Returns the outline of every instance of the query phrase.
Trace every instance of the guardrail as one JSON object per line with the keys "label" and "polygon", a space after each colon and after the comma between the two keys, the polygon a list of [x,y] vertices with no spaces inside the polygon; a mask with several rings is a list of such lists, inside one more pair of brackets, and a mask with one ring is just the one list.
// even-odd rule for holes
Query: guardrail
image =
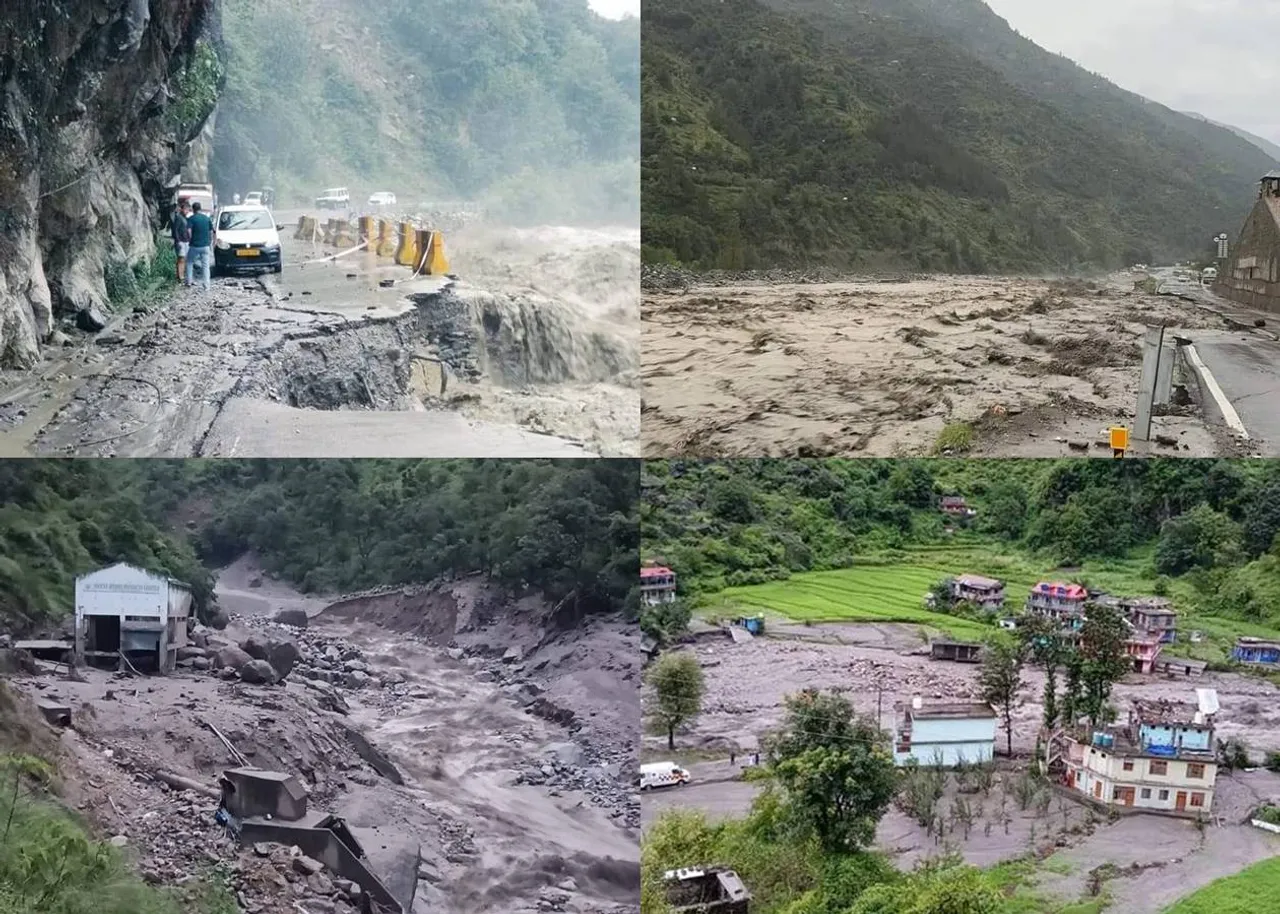
{"label": "guardrail", "polygon": [[316,217],[304,215],[299,220],[294,238],[346,250],[368,249],[380,258],[392,259],[396,263],[414,270],[414,275],[441,276],[449,272],[449,263],[445,253],[443,231],[420,228],[408,221],[396,223],[371,216],[360,216],[355,226],[348,220],[330,218],[322,226]]}

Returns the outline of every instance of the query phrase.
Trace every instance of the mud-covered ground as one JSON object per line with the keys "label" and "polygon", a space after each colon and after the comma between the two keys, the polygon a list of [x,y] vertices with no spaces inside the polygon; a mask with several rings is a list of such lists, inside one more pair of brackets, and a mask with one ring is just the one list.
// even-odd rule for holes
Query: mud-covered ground
{"label": "mud-covered ground", "polygon": [[[272,870],[262,848],[235,849],[212,821],[215,803],[192,793],[171,792],[152,781],[151,772],[162,769],[211,785],[232,757],[206,724],[219,728],[253,764],[294,773],[308,786],[311,808],[345,816],[389,888],[416,884],[413,912],[637,912],[639,803],[633,788],[638,727],[638,642],[634,627],[599,619],[569,633],[545,628],[546,608],[531,600],[508,606],[477,579],[413,591],[436,620],[402,612],[405,589],[358,596],[337,605],[295,593],[243,560],[221,574],[220,603],[235,615],[227,631],[208,633],[215,643],[254,636],[295,639],[303,658],[282,685],[252,685],[189,666],[169,676],[130,677],[90,669],[74,682],[45,665],[42,674],[13,677],[18,690],[72,704],[75,728],[63,734],[72,799],[105,831],[133,849],[141,871],[156,882],[176,882],[215,861],[230,867],[245,911],[292,914],[299,890],[313,910],[347,911],[340,892],[316,904],[314,886],[292,886]],[[279,609],[302,609],[312,615],[308,628],[297,630],[269,621]],[[372,763],[355,732],[393,764],[403,784]]]}
{"label": "mud-covered ground", "polygon": [[[1280,838],[1241,823],[1258,802],[1280,794],[1280,777],[1263,770],[1219,776],[1213,811],[1216,821],[1201,833],[1192,822],[1140,815],[1111,822],[1053,794],[1023,810],[1016,787],[1031,752],[1042,711],[1043,674],[1029,669],[1014,717],[1013,745],[1022,762],[1003,764],[990,791],[965,796],[974,815],[968,835],[961,826],[950,827],[941,841],[900,808],[892,808],[880,823],[876,841],[906,868],[953,845],[971,862],[984,866],[1025,855],[1033,846],[1055,852],[1055,865],[1037,875],[1041,888],[1070,902],[1086,894],[1088,872],[1105,863],[1136,869],[1107,883],[1115,911],[1154,914],[1201,885],[1280,852]],[[977,666],[929,660],[914,626],[884,625],[779,626],[775,635],[736,645],[729,639],[709,638],[693,647],[705,670],[707,689],[703,712],[678,741],[679,750],[693,753],[693,783],[681,789],[645,793],[642,803],[646,825],[669,807],[699,807],[715,818],[743,815],[757,791],[755,785],[736,779],[736,769],[759,744],[760,737],[783,722],[783,696],[808,686],[841,692],[859,711],[892,726],[895,702],[908,702],[914,696],[960,700],[977,697]],[[1195,701],[1195,687],[1216,688],[1221,706],[1216,738],[1241,737],[1260,760],[1263,751],[1280,746],[1280,690],[1265,680],[1241,675],[1208,673],[1198,680],[1172,680],[1134,675],[1116,686],[1112,700],[1121,707],[1132,698]],[[645,735],[644,757],[654,760],[666,753],[662,736]],[[948,817],[956,795],[955,783],[937,809]],[[728,749],[737,749],[737,766],[728,765]],[[1006,742],[1002,726],[996,731],[999,746]]]}
{"label": "mud-covered ground", "polygon": [[[972,430],[970,453],[982,456],[1108,455],[1105,428],[1133,420],[1140,374],[1142,334],[1152,323],[1185,328],[1222,327],[1222,320],[1177,300],[1140,291],[1127,273],[1098,283],[990,277],[917,278],[908,281],[720,282],[645,289],[643,304],[643,446],[646,457],[679,454],[808,456],[851,455],[872,457],[929,454],[947,424],[964,423]],[[1181,456],[1214,455],[1223,448],[1190,403],[1178,414],[1156,418],[1153,431],[1169,443],[1136,450]]]}
{"label": "mud-covered ground", "polygon": [[283,274],[217,278],[211,292],[182,289],[162,308],[117,315],[95,336],[65,325],[34,370],[0,374],[0,455],[139,456],[637,456],[639,451],[638,340],[639,242],[624,231],[607,233],[560,229],[517,231],[469,227],[445,241],[454,277],[411,277],[410,271],[362,251],[322,263],[335,250],[291,237],[298,213],[277,213],[286,258]]}

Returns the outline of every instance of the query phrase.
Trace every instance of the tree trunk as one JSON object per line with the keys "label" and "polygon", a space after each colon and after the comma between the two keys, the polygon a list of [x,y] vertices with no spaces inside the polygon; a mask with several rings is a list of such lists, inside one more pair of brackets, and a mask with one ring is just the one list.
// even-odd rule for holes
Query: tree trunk
{"label": "tree trunk", "polygon": [[668,750],[674,750],[674,730],[675,724],[671,722],[668,726]]}
{"label": "tree trunk", "polygon": [[1006,706],[1005,720],[1006,726],[1007,748],[1007,756],[1012,759],[1012,733],[1011,710],[1011,706]]}

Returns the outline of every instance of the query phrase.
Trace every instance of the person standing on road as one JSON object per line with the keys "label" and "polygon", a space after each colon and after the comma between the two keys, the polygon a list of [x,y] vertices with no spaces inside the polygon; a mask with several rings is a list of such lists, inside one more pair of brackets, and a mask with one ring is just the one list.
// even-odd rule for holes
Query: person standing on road
{"label": "person standing on road", "polygon": [[729,755],[729,759],[731,767],[735,764],[736,758],[736,751],[731,749]]}
{"label": "person standing on road", "polygon": [[171,219],[171,231],[176,257],[177,280],[180,284],[189,285],[190,282],[186,274],[186,261],[190,238],[190,231],[188,223],[189,210],[189,202],[187,198],[182,198]]}
{"label": "person standing on road", "polygon": [[197,201],[192,204],[193,214],[187,219],[189,230],[189,244],[186,279],[188,287],[194,283],[194,269],[199,269],[202,286],[207,291],[211,288],[210,275],[210,261],[212,246],[213,227],[210,218],[202,212],[201,203]]}

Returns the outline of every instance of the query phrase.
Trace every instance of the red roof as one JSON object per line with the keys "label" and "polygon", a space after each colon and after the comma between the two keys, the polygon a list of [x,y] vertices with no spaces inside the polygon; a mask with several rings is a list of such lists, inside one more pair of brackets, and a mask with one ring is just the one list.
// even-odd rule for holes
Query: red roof
{"label": "red roof", "polygon": [[642,579],[646,578],[664,576],[674,576],[674,572],[669,568],[661,566],[645,567],[641,569],[640,574]]}
{"label": "red roof", "polygon": [[1035,593],[1046,594],[1071,599],[1083,599],[1087,597],[1087,591],[1080,585],[1055,582],[1040,582],[1035,585],[1034,589]]}

